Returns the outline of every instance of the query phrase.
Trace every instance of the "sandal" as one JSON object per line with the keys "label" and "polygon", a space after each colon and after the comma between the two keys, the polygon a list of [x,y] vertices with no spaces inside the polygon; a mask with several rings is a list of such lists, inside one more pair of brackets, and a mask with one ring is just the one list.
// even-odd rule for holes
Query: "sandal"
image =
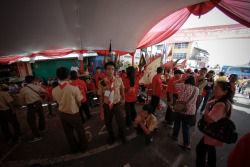
{"label": "sandal", "polygon": [[176,141],[178,140],[178,138],[173,136],[173,134],[169,133],[168,132],[168,136],[172,139]]}
{"label": "sandal", "polygon": [[191,151],[189,150],[191,150],[190,146],[189,146],[182,144],[178,144],[178,146],[185,150]]}

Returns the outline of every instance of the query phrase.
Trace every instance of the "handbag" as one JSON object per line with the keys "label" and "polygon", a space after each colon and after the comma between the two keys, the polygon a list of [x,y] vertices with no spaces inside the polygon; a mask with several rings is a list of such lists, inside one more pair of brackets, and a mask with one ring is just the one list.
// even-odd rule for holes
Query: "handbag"
{"label": "handbag", "polygon": [[195,87],[194,89],[191,96],[188,101],[177,101],[173,107],[174,111],[177,112],[186,112],[187,110],[187,105],[194,96],[195,92],[196,92]]}
{"label": "handbag", "polygon": [[226,102],[225,101],[226,109],[226,117],[221,119],[216,122],[212,123],[207,123],[204,118],[204,116],[199,120],[198,125],[199,130],[208,136],[220,141],[228,144],[235,143],[236,143],[237,139],[238,139],[238,135],[236,131],[236,127],[233,121],[231,119],[230,121],[231,110],[232,110],[230,105],[230,109],[228,112],[228,106]]}

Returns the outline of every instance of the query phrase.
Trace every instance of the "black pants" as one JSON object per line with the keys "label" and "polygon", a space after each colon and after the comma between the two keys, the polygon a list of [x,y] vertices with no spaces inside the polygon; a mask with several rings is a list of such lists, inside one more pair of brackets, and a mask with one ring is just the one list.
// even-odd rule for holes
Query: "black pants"
{"label": "black pants", "polygon": [[146,141],[150,140],[158,131],[158,129],[156,128],[148,134],[145,133],[139,123],[136,128],[135,126],[135,128],[138,134],[143,134],[144,137]]}
{"label": "black pants", "polygon": [[88,120],[89,119],[91,118],[90,112],[87,101],[83,102],[85,103],[81,103],[81,107],[79,109],[80,115],[83,123],[85,120],[83,115],[83,111],[86,115]]}
{"label": "black pants", "polygon": [[104,109],[104,115],[105,125],[108,131],[108,133],[110,137],[114,137],[114,135],[112,123],[113,115],[115,115],[117,126],[118,124],[119,133],[119,137],[121,138],[125,137],[125,128],[124,115],[122,109],[121,111],[121,106],[118,102],[118,104],[114,104],[113,108],[110,111],[109,105],[104,103],[103,107]]}
{"label": "black pants", "polygon": [[208,155],[207,161],[209,166],[210,167],[216,167],[216,151],[215,146],[205,144],[204,141],[204,136],[200,141],[198,145],[196,147],[196,167],[205,167],[206,165],[206,156]]}
{"label": "black pants", "polygon": [[[4,135],[6,139],[6,141],[10,140],[13,137],[17,139],[19,137],[20,133],[20,127],[15,114],[10,110],[5,110],[7,111],[0,111],[0,124]],[[9,123],[13,126],[14,132],[14,134],[12,135],[9,130],[9,126],[8,122]]]}
{"label": "black pants", "polygon": [[134,121],[137,115],[135,107],[135,102],[125,102],[126,116],[126,122],[127,126],[129,126],[133,123],[131,122]]}
{"label": "black pants", "polygon": [[156,115],[155,114],[155,111],[159,103],[160,99],[160,97],[156,96],[154,96],[152,95],[151,105],[153,106],[153,110],[152,114]]}
{"label": "black pants", "polygon": [[[174,113],[172,109],[168,104],[165,116],[165,122],[166,120],[168,125],[173,125],[175,118],[175,111]],[[175,104],[178,98],[178,94],[173,94],[173,105]],[[169,104],[170,102],[170,100],[169,93],[167,93],[167,100]]]}
{"label": "black pants", "polygon": [[[86,149],[88,143],[87,140],[84,127],[79,116],[79,113],[75,114],[69,114],[61,112],[60,115],[61,122],[63,126],[65,134],[70,145],[72,152],[75,152],[81,150],[81,149],[84,150]],[[76,131],[78,136],[79,141],[78,143],[74,135],[73,130],[75,130]],[[80,149],[79,147],[80,145]]]}
{"label": "black pants", "polygon": [[31,130],[32,130],[32,134],[36,137],[40,135],[36,125],[36,113],[38,114],[39,118],[39,130],[41,130],[41,131],[45,129],[45,121],[42,105],[41,101],[37,101],[35,102],[27,105],[28,110],[27,115],[27,121],[29,125]]}

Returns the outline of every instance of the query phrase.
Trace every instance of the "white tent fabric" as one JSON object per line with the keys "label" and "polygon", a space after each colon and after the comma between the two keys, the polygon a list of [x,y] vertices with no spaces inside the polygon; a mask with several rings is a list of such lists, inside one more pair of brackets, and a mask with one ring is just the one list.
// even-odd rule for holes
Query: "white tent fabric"
{"label": "white tent fabric", "polygon": [[189,0],[187,1],[179,0],[94,0],[11,0],[9,1],[0,1],[0,18],[1,22],[0,33],[0,56],[7,56],[28,55],[46,50],[61,49],[68,49],[77,50],[81,49],[92,50],[108,50],[110,38],[112,41],[112,50],[116,50],[133,52],[144,35],[157,23],[162,19],[172,13],[184,7],[206,1],[204,0]]}

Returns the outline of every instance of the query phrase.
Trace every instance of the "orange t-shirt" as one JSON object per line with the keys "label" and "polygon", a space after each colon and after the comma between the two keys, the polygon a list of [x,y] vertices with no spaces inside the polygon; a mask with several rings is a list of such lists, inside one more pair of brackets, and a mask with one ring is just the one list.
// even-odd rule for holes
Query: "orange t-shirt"
{"label": "orange t-shirt", "polygon": [[152,87],[155,87],[155,95],[159,97],[161,96],[162,88],[162,81],[159,75],[157,73],[153,78],[152,83]]}
{"label": "orange t-shirt", "polygon": [[103,79],[104,77],[105,79],[105,74],[101,73],[97,73],[91,78],[95,80],[96,84],[97,85],[95,85],[98,90],[99,87],[99,78]]}
{"label": "orange t-shirt", "polygon": [[175,77],[172,77],[168,82],[167,92],[170,92],[174,94],[179,94],[179,90],[175,89],[172,85],[176,80]]}
{"label": "orange t-shirt", "polygon": [[123,80],[123,82],[125,89],[125,102],[133,102],[137,101],[137,95],[138,91],[140,84],[139,86],[139,82],[140,81],[136,80],[135,81],[134,87],[130,87],[130,80],[127,78]]}
{"label": "orange t-shirt", "polygon": [[87,100],[86,97],[86,92],[87,88],[86,84],[82,79],[81,81],[78,77],[78,79],[72,81],[70,84],[73,85],[77,86],[81,92],[84,98],[81,100],[81,103],[83,103]]}
{"label": "orange t-shirt", "polygon": [[45,97],[47,99],[49,99],[52,95],[53,86],[51,86],[45,90],[49,91],[48,92],[47,96],[46,94]]}
{"label": "orange t-shirt", "polygon": [[95,86],[93,82],[89,83],[91,84],[86,83],[86,84],[88,91],[90,91],[95,90]]}

